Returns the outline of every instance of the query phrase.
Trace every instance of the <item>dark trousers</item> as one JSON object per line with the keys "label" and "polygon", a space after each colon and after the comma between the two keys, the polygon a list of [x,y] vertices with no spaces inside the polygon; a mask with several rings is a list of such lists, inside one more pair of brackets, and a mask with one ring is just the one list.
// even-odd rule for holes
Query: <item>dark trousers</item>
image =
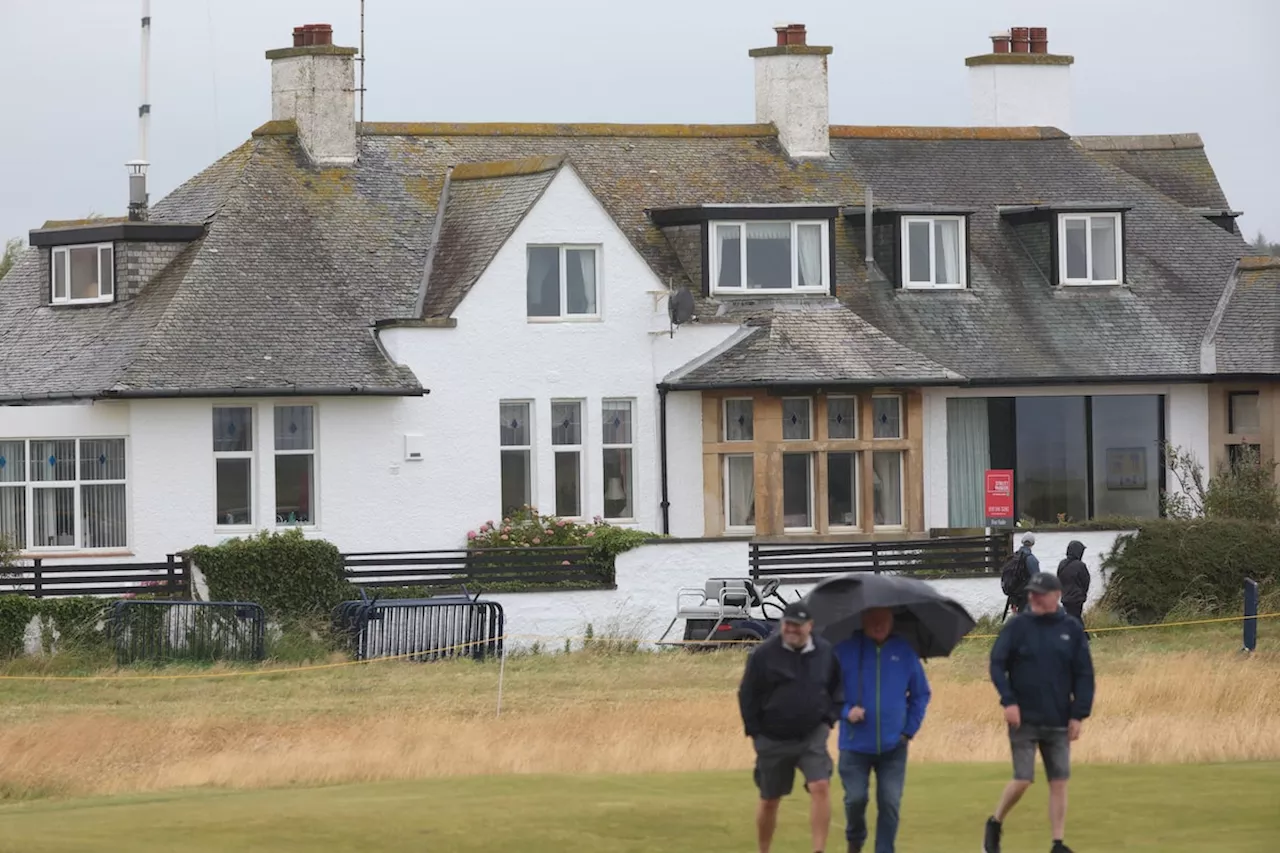
{"label": "dark trousers", "polygon": [[861,848],[868,838],[866,813],[870,792],[870,777],[873,770],[876,776],[877,825],[874,853],[894,853],[907,765],[908,747],[905,742],[894,749],[879,755],[871,755],[841,750],[838,768],[845,794],[844,799],[846,815],[846,838],[856,848]]}
{"label": "dark trousers", "polygon": [[1084,602],[1063,602],[1063,607],[1067,614],[1073,617],[1083,625],[1083,612]]}

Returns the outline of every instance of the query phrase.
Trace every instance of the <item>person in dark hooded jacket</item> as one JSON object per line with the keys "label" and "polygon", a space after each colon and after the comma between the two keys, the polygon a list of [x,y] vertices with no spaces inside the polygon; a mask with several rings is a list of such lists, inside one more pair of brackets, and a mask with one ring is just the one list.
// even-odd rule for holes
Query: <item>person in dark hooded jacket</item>
{"label": "person in dark hooded jacket", "polygon": [[1062,604],[1067,613],[1083,624],[1083,608],[1087,598],[1091,580],[1090,573],[1082,558],[1085,550],[1083,542],[1072,540],[1066,550],[1066,558],[1060,562],[1057,573],[1063,589]]}

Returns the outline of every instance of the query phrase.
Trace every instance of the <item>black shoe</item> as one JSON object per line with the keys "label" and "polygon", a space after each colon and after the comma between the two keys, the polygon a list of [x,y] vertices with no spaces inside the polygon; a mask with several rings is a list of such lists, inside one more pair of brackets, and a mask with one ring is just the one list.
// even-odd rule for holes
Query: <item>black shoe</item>
{"label": "black shoe", "polygon": [[1054,842],[1051,853],[1074,853],[1063,842]]}
{"label": "black shoe", "polygon": [[993,816],[987,820],[985,830],[983,848],[983,853],[1001,853],[1001,845],[1002,825]]}
{"label": "black shoe", "polygon": [[847,853],[862,853],[862,844],[855,844],[853,841],[848,842]]}

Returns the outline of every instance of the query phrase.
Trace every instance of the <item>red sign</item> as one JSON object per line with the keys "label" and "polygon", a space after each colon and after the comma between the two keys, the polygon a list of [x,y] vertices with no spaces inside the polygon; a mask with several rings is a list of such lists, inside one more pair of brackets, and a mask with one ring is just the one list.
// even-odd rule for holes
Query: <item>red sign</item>
{"label": "red sign", "polygon": [[1013,470],[986,470],[985,475],[985,512],[988,527],[1011,526],[1014,519]]}

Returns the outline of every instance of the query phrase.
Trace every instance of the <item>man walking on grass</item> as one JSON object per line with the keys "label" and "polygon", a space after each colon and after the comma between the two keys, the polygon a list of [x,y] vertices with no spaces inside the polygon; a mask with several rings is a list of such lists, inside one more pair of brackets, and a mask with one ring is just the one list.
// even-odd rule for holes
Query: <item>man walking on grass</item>
{"label": "man walking on grass", "polygon": [[750,654],[739,690],[741,714],[747,736],[751,737],[757,755],[754,776],[760,798],[757,810],[757,833],[760,853],[770,852],[781,798],[792,793],[797,768],[803,773],[811,802],[810,817],[813,851],[824,853],[830,822],[829,782],[833,767],[827,744],[830,730],[839,718],[844,701],[840,672],[831,644],[813,633],[813,620],[806,605],[800,601],[788,603],[778,630]]}
{"label": "man walking on grass", "polygon": [[987,822],[983,850],[987,853],[1001,853],[1002,823],[1033,782],[1036,750],[1041,754],[1050,788],[1049,808],[1053,842],[1052,853],[1072,853],[1064,842],[1070,750],[1070,743],[1080,738],[1083,721],[1090,716],[1094,694],[1094,675],[1089,646],[1080,623],[1059,607],[1063,588],[1054,573],[1037,572],[1027,584],[1028,609],[1005,624],[991,651],[990,676],[999,694],[1011,742],[1014,777],[1005,789],[995,813]]}
{"label": "man walking on grass", "polygon": [[931,694],[920,658],[906,640],[892,634],[894,623],[893,611],[879,607],[863,613],[861,630],[834,648],[842,671],[846,703],[841,724],[839,772],[845,791],[847,853],[861,853],[868,836],[866,817],[872,770],[876,775],[877,823],[874,853],[894,853],[907,766],[908,744],[921,727]]}

